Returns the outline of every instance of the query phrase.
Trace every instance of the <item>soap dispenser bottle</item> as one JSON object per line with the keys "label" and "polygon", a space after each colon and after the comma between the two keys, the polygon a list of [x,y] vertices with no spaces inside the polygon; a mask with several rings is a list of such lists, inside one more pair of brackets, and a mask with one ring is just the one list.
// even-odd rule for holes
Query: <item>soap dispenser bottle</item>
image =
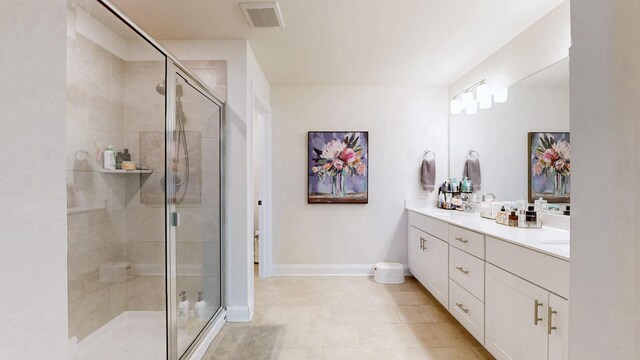
{"label": "soap dispenser bottle", "polygon": [[197,319],[203,321],[208,320],[206,319],[205,308],[206,304],[205,303],[202,296],[202,291],[198,291],[198,301],[194,304],[195,315]]}
{"label": "soap dispenser bottle", "polygon": [[186,328],[187,322],[188,322],[189,314],[190,303],[186,296],[186,291],[180,291],[180,301],[178,305],[178,315],[177,313],[178,321],[178,327],[183,329]]}

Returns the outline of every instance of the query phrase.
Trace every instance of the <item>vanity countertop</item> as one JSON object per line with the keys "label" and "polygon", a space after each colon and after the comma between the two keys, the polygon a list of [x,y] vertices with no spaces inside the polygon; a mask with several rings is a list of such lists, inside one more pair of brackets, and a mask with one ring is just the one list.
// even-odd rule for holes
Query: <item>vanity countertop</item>
{"label": "vanity countertop", "polygon": [[464,213],[464,212],[439,209],[431,206],[407,204],[406,209],[410,211],[434,218],[438,220],[492,237],[516,244],[543,253],[568,261],[570,257],[570,231],[545,226],[541,229],[525,229],[506,226],[498,224],[493,220],[483,218],[477,214]]}

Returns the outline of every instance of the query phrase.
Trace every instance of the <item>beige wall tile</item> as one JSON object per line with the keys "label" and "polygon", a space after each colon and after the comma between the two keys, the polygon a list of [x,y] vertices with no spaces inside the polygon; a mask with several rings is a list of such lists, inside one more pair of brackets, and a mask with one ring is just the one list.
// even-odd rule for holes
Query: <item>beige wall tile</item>
{"label": "beige wall tile", "polygon": [[103,96],[99,95],[90,94],[88,99],[89,115],[88,126],[89,130],[120,137],[124,137],[124,107],[122,103],[115,101]]}
{"label": "beige wall tile", "polygon": [[75,86],[66,86],[66,110],[67,126],[70,126],[84,129],[88,129],[88,100],[87,91]]}

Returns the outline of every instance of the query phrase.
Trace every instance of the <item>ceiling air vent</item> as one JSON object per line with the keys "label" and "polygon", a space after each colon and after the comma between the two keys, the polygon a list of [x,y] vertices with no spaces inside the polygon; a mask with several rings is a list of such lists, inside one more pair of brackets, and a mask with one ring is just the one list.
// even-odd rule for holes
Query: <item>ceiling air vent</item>
{"label": "ceiling air vent", "polygon": [[277,2],[250,2],[246,3],[240,3],[239,5],[243,12],[249,24],[253,27],[261,28],[262,27],[283,27],[284,24],[280,10]]}

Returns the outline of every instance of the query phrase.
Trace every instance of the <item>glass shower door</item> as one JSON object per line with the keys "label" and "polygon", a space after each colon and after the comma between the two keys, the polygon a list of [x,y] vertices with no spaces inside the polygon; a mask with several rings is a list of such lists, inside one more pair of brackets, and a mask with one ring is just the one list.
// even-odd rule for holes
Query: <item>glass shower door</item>
{"label": "glass shower door", "polygon": [[179,358],[190,351],[212,318],[219,313],[222,307],[222,276],[220,154],[221,107],[187,76],[176,70],[175,74],[175,115],[167,138],[168,148],[167,168],[171,173],[172,184],[167,187],[172,209],[169,213],[170,221],[174,224],[171,235],[175,239],[171,243],[174,253],[172,269],[175,275],[169,296],[174,298],[169,301],[177,329],[175,333],[175,349]]}

